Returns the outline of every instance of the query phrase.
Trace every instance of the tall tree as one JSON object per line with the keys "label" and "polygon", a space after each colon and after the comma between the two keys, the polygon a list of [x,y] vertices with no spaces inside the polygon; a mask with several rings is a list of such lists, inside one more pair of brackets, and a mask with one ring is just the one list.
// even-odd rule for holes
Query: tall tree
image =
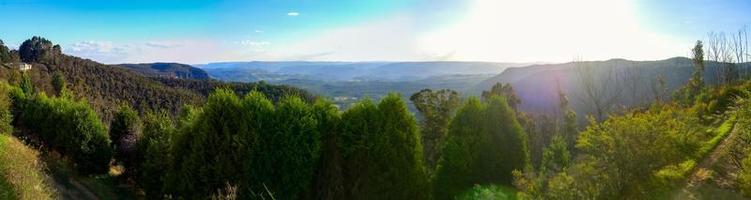
{"label": "tall tree", "polygon": [[598,121],[604,120],[606,116],[610,113],[617,103],[622,94],[622,87],[620,87],[622,80],[622,76],[616,70],[616,66],[612,66],[598,67],[593,65],[589,62],[579,61],[574,61],[574,65],[577,77],[579,80],[579,87],[582,89],[582,93],[576,94],[581,99],[583,103],[589,107],[589,113],[594,115]]}
{"label": "tall tree", "polygon": [[141,122],[139,117],[135,110],[133,110],[129,105],[123,105],[115,114],[113,120],[110,125],[109,137],[114,151],[114,157],[116,161],[122,163],[126,170],[126,175],[131,176],[135,175],[135,165],[137,162],[137,148],[136,146],[141,134]]}
{"label": "tall tree", "polygon": [[491,96],[486,103],[482,103],[476,98],[470,98],[457,113],[450,126],[447,140],[443,150],[443,155],[436,173],[434,184],[434,197],[441,199],[452,199],[458,194],[477,184],[510,184],[512,180],[512,171],[528,168],[529,158],[527,147],[526,135],[517,120],[514,112],[508,105],[506,99],[501,96]]}
{"label": "tall tree", "polygon": [[507,101],[508,106],[515,110],[518,110],[518,105],[521,104],[521,100],[517,95],[510,83],[495,83],[497,84],[493,85],[490,91],[483,91],[482,96],[483,100],[488,100],[493,96],[504,96]]}
{"label": "tall tree", "polygon": [[7,62],[11,62],[11,54],[9,49],[4,43],[1,39],[0,42],[0,64],[3,64]]}
{"label": "tall tree", "polygon": [[448,131],[448,124],[455,111],[458,107],[460,103],[459,95],[456,91],[445,89],[434,91],[429,89],[425,89],[412,95],[410,99],[422,116],[421,127],[421,136],[425,160],[426,165],[431,172],[434,169],[440,156],[441,147],[444,141]]}
{"label": "tall tree", "polygon": [[378,105],[373,104],[370,100],[364,100],[346,111],[342,116],[342,134],[337,139],[341,146],[345,191],[349,199],[427,199],[429,194],[426,176],[424,170],[420,138],[416,122],[399,96],[395,94],[390,94],[382,99]]}
{"label": "tall tree", "polygon": [[42,60],[51,58],[54,56],[61,54],[59,45],[55,45],[50,41],[44,38],[37,36],[35,36],[23,42],[19,48],[19,52],[21,61],[29,63],[34,62],[38,62]]}
{"label": "tall tree", "polygon": [[144,116],[142,123],[142,136],[138,141],[137,145],[138,153],[140,163],[138,164],[136,177],[137,183],[144,191],[147,197],[151,199],[158,199],[163,197],[166,174],[168,173],[169,163],[172,159],[172,154],[170,153],[176,133],[174,125],[166,112],[147,112]]}
{"label": "tall tree", "polygon": [[52,76],[52,84],[55,94],[60,97],[68,96],[67,85],[64,74],[60,71],[55,71]]}

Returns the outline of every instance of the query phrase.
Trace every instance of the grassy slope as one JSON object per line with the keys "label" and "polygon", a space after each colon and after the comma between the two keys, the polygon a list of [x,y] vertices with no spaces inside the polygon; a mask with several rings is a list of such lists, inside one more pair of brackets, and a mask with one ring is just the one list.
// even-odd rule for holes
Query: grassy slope
{"label": "grassy slope", "polygon": [[42,161],[39,161],[37,152],[27,147],[16,138],[6,135],[0,135],[0,191],[0,199],[53,199],[55,196],[54,190],[47,184],[48,180],[43,171]]}

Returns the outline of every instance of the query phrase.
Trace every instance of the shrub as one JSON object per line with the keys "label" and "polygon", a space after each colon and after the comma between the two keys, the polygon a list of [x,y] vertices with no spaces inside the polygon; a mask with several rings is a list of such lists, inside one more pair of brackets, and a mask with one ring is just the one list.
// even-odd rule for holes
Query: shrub
{"label": "shrub", "polygon": [[25,128],[40,139],[47,147],[51,148],[72,159],[77,165],[78,170],[86,174],[107,172],[112,156],[112,151],[106,129],[93,110],[87,103],[61,98],[50,98],[43,94],[28,95],[21,92],[12,92],[17,125]]}

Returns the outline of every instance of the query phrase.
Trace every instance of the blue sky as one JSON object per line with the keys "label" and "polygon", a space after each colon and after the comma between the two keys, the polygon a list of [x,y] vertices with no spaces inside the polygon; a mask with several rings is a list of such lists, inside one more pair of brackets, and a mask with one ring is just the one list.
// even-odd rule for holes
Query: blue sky
{"label": "blue sky", "polygon": [[378,61],[391,60],[458,60],[524,62],[561,62],[577,58],[593,60],[617,57],[642,60],[659,59],[675,56],[686,56],[693,41],[701,38],[711,31],[735,31],[745,25],[751,25],[751,1],[743,0],[526,0],[293,0],[257,0],[213,1],[169,0],[165,1],[81,0],[0,0],[0,38],[13,47],[34,35],[42,36],[62,45],[64,52],[107,63],[171,61],[189,63],[201,63],[221,61],[274,60]]}

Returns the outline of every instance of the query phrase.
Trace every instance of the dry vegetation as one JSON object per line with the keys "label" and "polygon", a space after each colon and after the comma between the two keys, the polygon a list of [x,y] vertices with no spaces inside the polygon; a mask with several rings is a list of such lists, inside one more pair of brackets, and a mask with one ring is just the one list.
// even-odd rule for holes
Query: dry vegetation
{"label": "dry vegetation", "polygon": [[38,158],[38,152],[25,146],[22,142],[15,138],[7,135],[0,135],[0,183],[0,189],[4,190],[9,189],[13,191],[0,191],[0,199],[32,199],[36,200],[47,199],[52,199],[56,196],[54,190],[47,184],[49,179],[43,172],[43,164]]}

